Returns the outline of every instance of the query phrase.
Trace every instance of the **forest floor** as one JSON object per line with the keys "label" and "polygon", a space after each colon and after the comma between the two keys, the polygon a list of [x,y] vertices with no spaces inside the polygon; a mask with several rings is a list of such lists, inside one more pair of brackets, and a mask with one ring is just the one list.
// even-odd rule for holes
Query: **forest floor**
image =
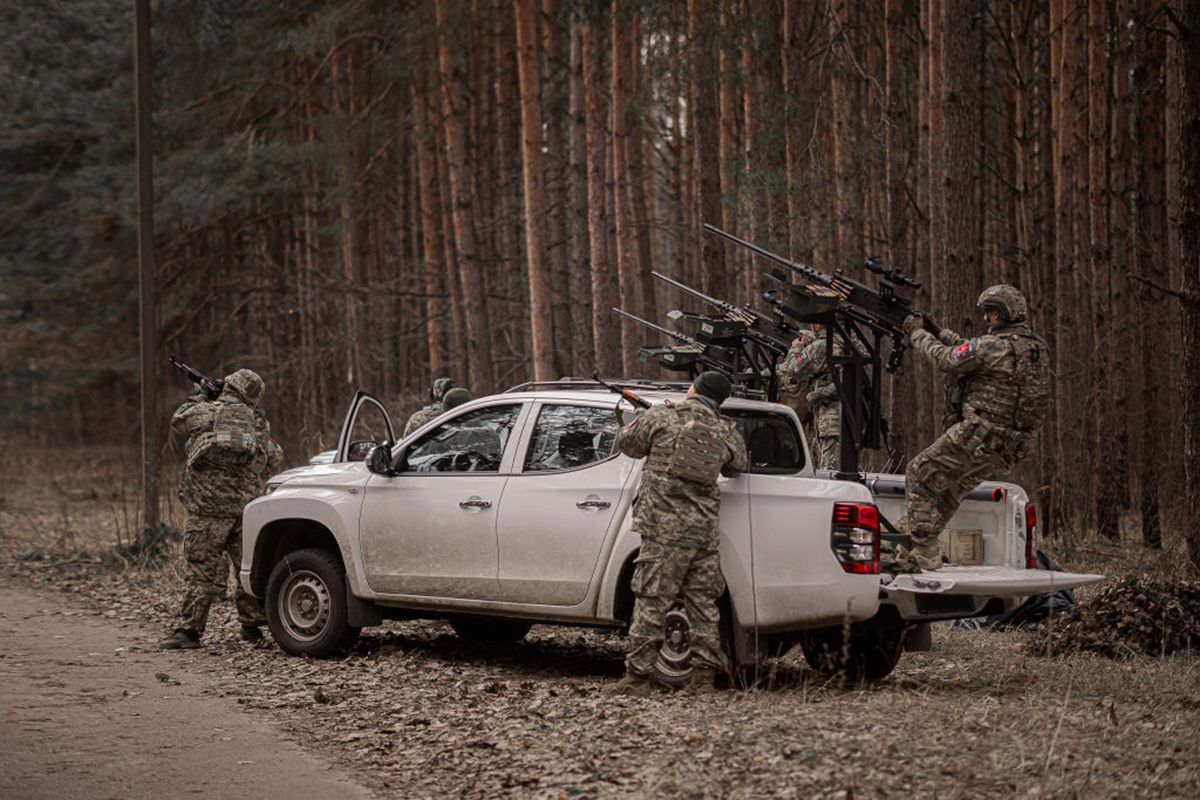
{"label": "forest floor", "polygon": [[[108,566],[96,558],[134,529],[128,452],[32,453],[22,464],[0,467],[0,604],[32,603],[43,642],[15,621],[11,607],[0,620],[0,669],[10,686],[0,696],[5,731],[0,751],[13,739],[63,736],[23,756],[24,769],[91,779],[80,764],[62,756],[79,738],[60,722],[73,721],[112,741],[93,755],[125,763],[132,774],[158,781],[181,750],[208,746],[214,727],[269,742],[268,726],[279,744],[265,757],[282,759],[297,746],[382,795],[493,797],[715,796],[878,797],[912,793],[940,797],[1200,796],[1200,656],[1194,653],[1116,661],[1083,652],[1040,658],[1029,646],[1038,633],[960,630],[936,625],[931,652],[905,654],[891,677],[877,685],[849,690],[815,676],[796,653],[771,661],[759,687],[698,698],[665,694],[649,698],[612,697],[603,690],[622,674],[622,639],[615,634],[538,625],[523,643],[502,646],[465,643],[441,622],[404,622],[367,630],[351,654],[325,662],[288,657],[269,641],[254,647],[238,640],[231,602],[216,604],[203,650],[160,654],[156,642],[168,632],[179,598],[178,554],[160,569]],[[174,750],[144,746],[121,705],[145,699],[123,697],[116,687],[149,694],[183,692],[193,701],[236,705],[231,723],[212,724],[198,704],[193,727]],[[1088,544],[1052,553],[1070,569],[1175,576],[1179,553],[1141,555],[1140,548]],[[46,693],[74,661],[121,661],[130,676],[89,691]],[[74,636],[67,626],[85,622],[89,637],[108,632],[114,647],[82,641],[60,666],[42,651]],[[256,766],[234,763],[222,777],[231,785]],[[87,462],[84,474],[62,465]],[[341,779],[317,766],[323,780]]]}

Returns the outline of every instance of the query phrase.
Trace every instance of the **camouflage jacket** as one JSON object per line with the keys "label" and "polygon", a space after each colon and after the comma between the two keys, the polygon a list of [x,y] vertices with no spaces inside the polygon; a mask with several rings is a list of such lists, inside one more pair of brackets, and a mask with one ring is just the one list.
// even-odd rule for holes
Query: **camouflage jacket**
{"label": "camouflage jacket", "polygon": [[[801,384],[811,382],[812,388],[806,398],[815,416],[821,412],[819,406],[830,405],[835,407],[839,405],[838,392],[828,369],[826,333],[822,332],[812,334],[816,337],[805,343],[794,343],[779,365],[777,371],[781,382]],[[842,355],[845,351],[845,345],[840,335],[833,338],[833,355]]]}
{"label": "camouflage jacket", "polygon": [[[634,510],[633,527],[643,538],[676,545],[717,548],[719,540],[720,491],[716,481],[708,485],[681,479],[644,469]],[[625,455],[638,459],[647,457],[656,441],[664,437],[677,437],[682,426],[681,415],[677,413],[678,406],[664,403],[645,410],[619,432],[616,444]],[[720,473],[732,477],[748,468],[747,450],[741,436],[727,419],[722,418],[703,401],[692,397],[681,405],[696,413],[708,414],[720,420],[725,432],[725,459]]]}
{"label": "camouflage jacket", "polygon": [[919,352],[939,370],[966,380],[962,394],[963,418],[1028,432],[1040,423],[1051,403],[1051,366],[1048,345],[1025,324],[1014,324],[993,329],[986,334],[967,339],[944,327],[936,337],[924,329],[917,330],[910,337],[913,349]]}
{"label": "camouflage jacket", "polygon": [[427,405],[412,414],[407,421],[403,432],[403,436],[407,436],[411,433],[437,417],[444,413],[444,408],[442,402],[438,401]]}
{"label": "camouflage jacket", "polygon": [[[271,439],[269,422],[261,409],[249,407],[231,395],[226,394],[214,401],[208,401],[201,395],[192,396],[176,410],[171,421],[172,433],[185,438],[189,464],[185,468],[180,482],[179,497],[188,512],[215,516],[238,516],[248,502],[260,493],[262,478],[279,470],[283,459],[282,449]],[[245,420],[248,433],[239,457],[221,463],[219,459],[200,463],[194,458],[198,446],[205,435],[212,433],[220,414],[230,413]]]}

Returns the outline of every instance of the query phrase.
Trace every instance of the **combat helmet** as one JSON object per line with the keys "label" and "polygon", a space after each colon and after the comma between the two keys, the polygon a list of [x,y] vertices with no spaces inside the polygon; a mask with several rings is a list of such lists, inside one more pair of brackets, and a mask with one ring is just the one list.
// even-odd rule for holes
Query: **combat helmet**
{"label": "combat helmet", "polygon": [[430,392],[432,402],[441,402],[449,390],[458,386],[450,377],[440,377],[433,381]]}
{"label": "combat helmet", "polygon": [[253,406],[257,405],[265,392],[265,384],[262,378],[254,371],[247,369],[240,369],[224,378],[225,390],[230,392],[247,404]]}
{"label": "combat helmet", "polygon": [[1002,323],[1006,325],[1024,322],[1027,317],[1027,303],[1021,292],[1016,287],[1006,284],[992,286],[983,291],[977,300],[977,307],[982,310],[997,309],[1000,313]]}

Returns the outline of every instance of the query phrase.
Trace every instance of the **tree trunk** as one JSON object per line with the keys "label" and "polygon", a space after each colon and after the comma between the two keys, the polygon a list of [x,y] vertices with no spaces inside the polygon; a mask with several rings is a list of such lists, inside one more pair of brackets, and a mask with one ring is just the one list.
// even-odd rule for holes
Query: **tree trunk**
{"label": "tree trunk", "polygon": [[1200,569],[1200,500],[1200,149],[1195,144],[1200,141],[1200,0],[1181,0],[1177,8],[1179,23],[1174,47],[1178,47],[1179,113],[1178,145],[1179,161],[1179,209],[1178,224],[1180,241],[1183,302],[1183,361],[1179,370],[1181,395],[1183,399],[1183,430],[1185,473],[1184,487],[1185,503],[1183,522],[1189,558],[1194,568]]}
{"label": "tree trunk", "polygon": [[415,90],[412,106],[418,178],[425,294],[426,334],[428,345],[428,365],[431,376],[440,375],[447,365],[444,341],[445,337],[446,292],[443,277],[442,252],[438,182],[433,142],[429,122],[427,82],[422,75],[414,79]]}
{"label": "tree trunk", "polygon": [[689,0],[688,38],[690,45],[690,92],[691,106],[694,110],[695,172],[697,184],[694,200],[697,229],[691,234],[700,240],[700,274],[702,290],[713,296],[724,297],[728,295],[729,282],[725,267],[725,251],[717,237],[704,234],[699,226],[705,223],[716,224],[721,218],[718,97],[719,70],[716,45],[717,8],[714,0]]}
{"label": "tree trunk", "polygon": [[469,380],[476,395],[490,394],[494,387],[491,340],[493,333],[490,321],[488,299],[478,254],[471,177],[465,126],[466,101],[461,70],[452,57],[449,44],[448,0],[435,0],[439,59],[443,89],[444,123],[454,231],[459,262],[463,299],[465,307],[466,355],[469,368]]}
{"label": "tree trunk", "polygon": [[[628,158],[628,111],[626,107],[630,93],[629,78],[631,51],[628,20],[622,18],[622,5],[618,0],[614,0],[611,9],[611,143],[613,178],[612,206],[615,214],[615,238],[619,292],[619,306],[628,311],[637,312],[637,278],[633,261]],[[626,319],[620,324],[621,336],[622,372],[627,376],[633,376],[637,369],[637,357],[646,333]]]}
{"label": "tree trunk", "polygon": [[582,26],[581,45],[584,74],[586,147],[587,152],[588,214],[589,243],[590,247],[594,367],[605,375],[618,377],[622,369],[617,329],[611,309],[617,296],[615,272],[606,252],[608,229],[605,177],[605,164],[607,157],[603,87],[604,82],[603,35],[596,30],[597,20],[589,16]]}
{"label": "tree trunk", "polygon": [[978,331],[974,300],[981,288],[982,276],[977,235],[978,211],[975,200],[979,168],[975,146],[979,105],[972,76],[979,54],[974,46],[974,3],[943,2],[944,62],[942,72],[942,97],[945,125],[942,154],[944,174],[943,195],[945,218],[945,258],[939,270],[935,264],[934,281],[942,288],[938,309],[946,323],[961,335],[970,336]]}
{"label": "tree trunk", "polygon": [[525,201],[524,224],[530,300],[530,317],[534,380],[547,381],[555,377],[554,336],[550,266],[546,257],[546,220],[544,171],[542,147],[541,72],[539,41],[537,35],[537,0],[516,0],[516,21],[521,118],[522,122],[523,182]]}
{"label": "tree trunk", "polygon": [[588,234],[587,130],[584,108],[584,77],[582,53],[582,31],[579,11],[572,11],[570,20],[569,39],[569,174],[571,265],[571,306],[574,311],[571,332],[572,368],[576,374],[585,374],[594,357],[591,320],[593,301],[591,290],[589,238]]}

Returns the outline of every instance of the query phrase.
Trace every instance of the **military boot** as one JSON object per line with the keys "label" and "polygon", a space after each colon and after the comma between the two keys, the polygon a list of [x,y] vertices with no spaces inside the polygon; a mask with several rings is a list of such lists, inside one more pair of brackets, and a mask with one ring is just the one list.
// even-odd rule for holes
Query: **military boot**
{"label": "military boot", "polygon": [[937,537],[925,535],[918,536],[910,533],[911,546],[907,549],[907,557],[923,572],[937,571],[943,564],[940,544]]}
{"label": "military boot", "polygon": [[716,685],[717,671],[711,668],[703,667],[693,668],[690,680],[684,690],[687,694],[698,695],[716,694],[720,691]]}
{"label": "military boot", "polygon": [[176,629],[169,638],[159,643],[159,650],[166,650],[197,649],[201,647],[199,638],[195,632],[187,629]]}
{"label": "military boot", "polygon": [[904,546],[885,541],[880,547],[880,572],[895,575],[920,572],[919,564],[913,559],[910,550]]}
{"label": "military boot", "polygon": [[627,672],[616,684],[611,685],[607,690],[612,693],[633,696],[650,696],[655,691],[648,676],[631,672]]}
{"label": "military boot", "polygon": [[257,626],[241,625],[239,633],[239,638],[250,643],[257,643],[263,641],[263,635],[261,629]]}

